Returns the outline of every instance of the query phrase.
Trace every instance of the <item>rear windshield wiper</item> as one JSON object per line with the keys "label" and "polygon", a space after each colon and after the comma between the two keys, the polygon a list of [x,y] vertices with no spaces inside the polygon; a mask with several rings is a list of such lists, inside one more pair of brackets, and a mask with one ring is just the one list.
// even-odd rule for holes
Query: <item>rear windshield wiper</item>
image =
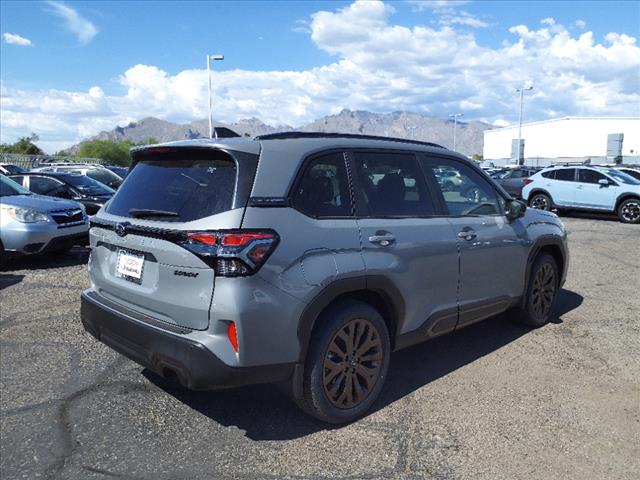
{"label": "rear windshield wiper", "polygon": [[177,212],[161,210],[147,209],[141,209],[133,208],[128,211],[129,215],[135,218],[154,217],[178,217],[179,215]]}

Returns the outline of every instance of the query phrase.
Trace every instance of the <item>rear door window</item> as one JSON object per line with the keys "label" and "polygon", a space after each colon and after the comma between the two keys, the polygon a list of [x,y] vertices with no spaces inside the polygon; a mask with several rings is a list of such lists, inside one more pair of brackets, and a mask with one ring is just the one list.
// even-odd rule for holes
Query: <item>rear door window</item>
{"label": "rear door window", "polygon": [[575,181],[575,173],[576,169],[570,168],[572,169],[561,169],[556,171],[555,180],[566,181],[571,181],[571,182]]}
{"label": "rear door window", "polygon": [[237,175],[236,163],[230,156],[221,151],[177,149],[167,153],[149,153],[141,156],[114,197],[108,208],[108,213],[120,216],[172,222],[188,222],[227,211],[232,208]]}
{"label": "rear door window", "polygon": [[[414,155],[391,153],[355,153],[355,159],[356,173],[359,186],[358,199],[365,207],[365,215],[371,217],[418,217],[434,215],[433,203],[417,160]],[[449,175],[453,176],[455,172],[445,169],[441,172],[444,176]]]}

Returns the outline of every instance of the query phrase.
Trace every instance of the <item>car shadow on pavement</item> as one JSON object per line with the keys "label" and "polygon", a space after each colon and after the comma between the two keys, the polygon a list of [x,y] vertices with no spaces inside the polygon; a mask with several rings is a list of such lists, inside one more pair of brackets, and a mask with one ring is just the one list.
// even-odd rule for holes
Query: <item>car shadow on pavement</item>
{"label": "car shadow on pavement", "polygon": [[22,256],[8,260],[6,264],[1,267],[0,271],[39,270],[68,267],[87,264],[90,251],[91,248],[76,246],[66,252],[50,252],[40,255]]}
{"label": "car shadow on pavement", "polygon": [[0,274],[0,291],[6,288],[16,284],[22,281],[25,275],[4,274]]}
{"label": "car shadow on pavement", "polygon": [[595,212],[572,210],[574,211],[564,211],[559,214],[561,220],[563,217],[568,218],[585,219],[609,221],[619,223],[620,221],[616,214],[612,213],[602,212]]}
{"label": "car shadow on pavement", "polygon": [[[193,409],[223,426],[234,426],[246,432],[246,436],[253,440],[286,440],[298,438],[323,430],[338,428],[320,422],[301,412],[281,390],[272,385],[261,385],[225,390],[198,392],[186,390],[170,380],[165,379],[145,369],[143,375],[161,389]],[[422,387],[476,360],[501,348],[531,331],[528,327],[509,321],[505,315],[500,315],[461,330],[403,350],[393,354],[387,380],[380,397],[373,407],[372,412],[380,410]],[[560,293],[556,309],[556,319],[545,328],[553,328],[553,324],[562,323],[562,316],[580,306],[584,297],[574,292],[564,289]]]}

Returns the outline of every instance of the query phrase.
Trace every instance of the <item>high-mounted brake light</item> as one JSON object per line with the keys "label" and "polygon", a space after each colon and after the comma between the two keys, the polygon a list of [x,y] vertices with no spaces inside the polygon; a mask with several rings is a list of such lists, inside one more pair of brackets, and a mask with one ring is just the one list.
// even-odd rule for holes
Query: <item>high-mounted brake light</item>
{"label": "high-mounted brake light", "polygon": [[230,277],[251,275],[258,271],[275,249],[279,241],[278,233],[268,230],[261,231],[245,230],[229,231],[187,232],[183,241],[178,243],[201,258],[215,269],[216,275]]}

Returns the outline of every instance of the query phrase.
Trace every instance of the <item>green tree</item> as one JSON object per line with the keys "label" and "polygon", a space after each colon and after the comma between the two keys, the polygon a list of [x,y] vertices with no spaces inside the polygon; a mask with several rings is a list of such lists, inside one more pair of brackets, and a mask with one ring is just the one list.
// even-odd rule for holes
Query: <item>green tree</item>
{"label": "green tree", "polygon": [[477,154],[473,154],[471,158],[472,158],[472,160],[479,162],[483,161],[483,155],[479,154],[475,153]]}
{"label": "green tree", "polygon": [[32,134],[26,137],[21,137],[18,141],[13,144],[4,144],[0,145],[0,152],[4,153],[21,154],[39,155],[43,155],[44,153],[34,142],[38,141],[39,139],[38,135],[34,133],[30,133]]}
{"label": "green tree", "polygon": [[129,166],[131,162],[131,156],[129,151],[133,144],[132,142],[128,141],[117,142],[108,140],[89,140],[80,144],[77,156],[82,157],[98,158],[109,164]]}

